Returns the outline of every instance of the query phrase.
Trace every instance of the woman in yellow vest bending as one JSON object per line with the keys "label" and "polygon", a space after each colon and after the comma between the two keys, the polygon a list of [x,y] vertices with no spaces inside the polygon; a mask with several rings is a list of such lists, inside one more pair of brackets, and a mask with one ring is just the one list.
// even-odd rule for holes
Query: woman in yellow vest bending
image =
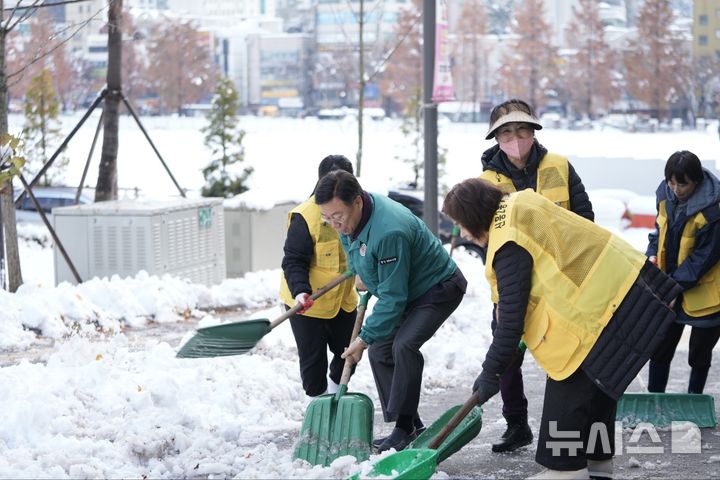
{"label": "woman in yellow vest bending", "polygon": [[720,337],[720,181],[710,172],[703,168],[697,156],[690,151],[678,151],[671,155],[665,166],[665,179],[656,190],[657,206],[656,230],[649,235],[649,245],[646,253],[655,264],[683,287],[683,295],[675,305],[677,320],[650,361],[648,389],[652,392],[664,392],[668,381],[671,362],[685,325],[692,325],[689,348],[688,361],[691,368],[688,393],[702,393],[711,364],[712,352]]}
{"label": "woman in yellow vest bending", "polygon": [[463,237],[487,248],[486,273],[498,314],[497,325],[480,373],[473,386],[481,404],[499,392],[500,376],[513,361],[521,339],[548,376],[535,460],[548,469],[534,478],[563,478],[612,477],[616,401],[650,357],[675,319],[675,314],[668,305],[681,290],[677,284],[649,262],[645,256],[619,237],[530,190],[507,194],[485,180],[474,178],[455,185],[444,200],[443,211],[460,225]]}
{"label": "woman in yellow vest bending", "polygon": [[[357,296],[352,281],[344,282],[314,302],[308,297],[311,293],[329,282],[348,269],[348,262],[337,232],[328,224],[321,220],[319,207],[315,204],[314,195],[288,213],[288,228],[282,264],[281,298],[288,308],[299,303],[305,308],[289,319],[298,350],[301,377],[304,390],[308,396],[314,397],[326,392],[334,393],[340,380],[344,363],[341,355],[350,342],[356,312]],[[319,178],[333,170],[343,170],[353,173],[353,167],[349,160],[341,155],[330,155],[321,161],[318,171]],[[333,355],[328,374],[328,347]]]}
{"label": "woman in yellow vest bending", "polygon": [[[495,139],[496,144],[482,154],[483,173],[480,178],[487,180],[509,193],[530,188],[562,207],[592,221],[594,217],[592,206],[582,181],[566,157],[550,152],[536,140],[534,131],[542,129],[532,107],[523,100],[511,99],[496,106],[490,114],[490,126],[486,139]],[[492,444],[492,452],[511,452],[532,442],[533,436],[527,420],[527,399],[524,393],[522,366],[524,354],[518,354],[513,363],[501,377],[500,390],[503,401],[503,415],[507,422],[507,428],[499,442]],[[490,328],[495,329],[496,322],[494,317]]]}

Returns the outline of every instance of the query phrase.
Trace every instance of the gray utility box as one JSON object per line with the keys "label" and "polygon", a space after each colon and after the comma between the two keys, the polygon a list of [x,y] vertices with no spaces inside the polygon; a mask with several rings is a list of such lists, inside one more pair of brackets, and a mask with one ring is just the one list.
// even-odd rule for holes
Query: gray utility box
{"label": "gray utility box", "polygon": [[[225,278],[224,214],[221,198],[186,199],[179,198],[166,200],[123,200],[57,208],[53,209],[53,223],[59,238],[83,281],[96,277],[109,277],[116,274],[122,277],[132,276],[142,270],[157,276],[168,274],[187,279],[195,283],[210,285],[222,282]],[[54,252],[55,278],[56,284],[65,281],[75,283],[74,276],[56,246]]]}
{"label": "gray utility box", "polygon": [[225,206],[225,213],[226,230],[225,235],[227,266],[227,277],[242,277],[246,272],[268,269],[280,269],[284,253],[283,249],[287,233],[287,213],[297,205],[293,203],[283,203],[266,210],[253,209],[240,206]]}

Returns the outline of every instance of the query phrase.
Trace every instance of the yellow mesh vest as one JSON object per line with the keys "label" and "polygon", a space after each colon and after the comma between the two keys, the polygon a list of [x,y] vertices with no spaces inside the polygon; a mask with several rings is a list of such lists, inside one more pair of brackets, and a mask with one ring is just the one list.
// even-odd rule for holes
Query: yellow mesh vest
{"label": "yellow mesh vest", "polygon": [[486,274],[492,290],[493,302],[498,302],[497,281],[492,266],[495,252],[507,242],[515,242],[531,254],[534,263],[529,301],[524,327],[523,338],[529,350],[549,376],[556,380],[564,380],[578,368],[636,279],[646,259],[644,255],[620,238],[591,222],[564,209],[560,209],[542,196],[528,189],[505,197],[496,213],[489,234]]}
{"label": "yellow mesh vest", "polygon": [[[315,250],[313,259],[309,269],[310,285],[314,291],[325,285],[348,269],[347,258],[337,233],[331,226],[321,220],[319,207],[315,203],[314,196],[292,210],[288,214],[288,227],[293,213],[298,213],[304,218],[313,241]],[[346,281],[316,300],[312,307],[303,314],[318,318],[329,319],[336,316],[340,308],[348,312],[353,310],[357,305],[358,298],[352,281]],[[280,291],[280,297],[286,305],[293,306],[295,301],[289,289],[284,275],[282,275]]]}
{"label": "yellow mesh vest", "polygon": [[[698,282],[696,286],[683,292],[682,306],[685,313],[693,317],[699,317],[720,312],[720,262],[707,272]],[[678,253],[678,266],[693,252],[697,232],[708,223],[703,213],[699,212],[687,221],[682,233]],[[666,201],[664,200],[659,203],[657,221],[659,229],[657,259],[659,268],[667,272],[667,260],[665,244],[665,239],[667,232],[667,218]]]}
{"label": "yellow mesh vest", "polygon": [[[552,153],[547,153],[540,162],[537,173],[537,192],[563,208],[570,209],[569,194],[569,167],[568,160],[564,157],[558,154]],[[507,193],[515,192],[516,190],[510,178],[500,173],[486,169],[479,178],[489,181],[497,186]]]}

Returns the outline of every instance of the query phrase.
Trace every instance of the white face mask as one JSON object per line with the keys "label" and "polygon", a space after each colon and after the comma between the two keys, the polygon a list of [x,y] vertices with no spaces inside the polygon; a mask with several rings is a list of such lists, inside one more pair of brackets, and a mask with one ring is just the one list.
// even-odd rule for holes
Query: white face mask
{"label": "white face mask", "polygon": [[502,151],[505,152],[508,157],[518,159],[522,158],[529,153],[534,142],[534,137],[522,138],[515,137],[506,142],[499,142],[499,146]]}

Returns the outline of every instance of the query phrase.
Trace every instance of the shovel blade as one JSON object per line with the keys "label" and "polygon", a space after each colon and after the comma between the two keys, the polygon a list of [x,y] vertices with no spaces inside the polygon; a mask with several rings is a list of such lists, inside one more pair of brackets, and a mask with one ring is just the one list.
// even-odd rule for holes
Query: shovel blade
{"label": "shovel blade", "polygon": [[371,452],[374,412],[373,404],[370,398],[360,393],[344,394],[338,401],[334,394],[323,395],[312,401],[308,406],[294,454],[294,458],[305,460],[314,465],[328,465],[333,461],[341,456],[352,455],[359,461],[367,460]]}
{"label": "shovel blade", "polygon": [[620,397],[617,405],[616,420],[621,421],[624,427],[634,427],[640,423],[649,423],[655,426],[670,426],[673,421],[683,421],[692,422],[700,428],[714,428],[717,424],[714,400],[713,396],[701,394],[655,393],[626,393]]}
{"label": "shovel blade", "polygon": [[[448,436],[437,449],[438,455],[437,463],[439,463],[458,451],[478,435],[482,426],[482,410],[479,406],[475,406],[452,432]],[[410,447],[413,449],[427,449],[429,445],[432,441],[455,414],[463,405],[455,405],[448,410],[411,443]]]}
{"label": "shovel blade", "polygon": [[361,478],[371,478],[376,477],[391,478],[395,480],[423,480],[430,479],[435,471],[438,461],[438,451],[431,449],[406,449],[399,452],[388,455],[374,464],[371,471],[366,474],[356,474],[350,477],[349,480],[357,480]]}
{"label": "shovel blade", "polygon": [[179,358],[204,358],[235,355],[243,354],[254,348],[258,341],[264,337],[270,330],[270,321],[266,319],[256,319],[201,328],[182,346],[175,356]]}

